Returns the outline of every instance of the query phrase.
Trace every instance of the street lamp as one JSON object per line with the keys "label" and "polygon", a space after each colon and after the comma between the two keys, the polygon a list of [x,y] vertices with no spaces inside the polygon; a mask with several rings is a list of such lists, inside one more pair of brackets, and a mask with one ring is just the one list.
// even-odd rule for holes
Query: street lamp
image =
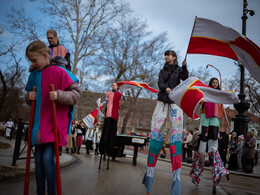
{"label": "street lamp", "polygon": [[[232,119],[233,122],[234,120],[234,131],[236,131],[238,136],[243,134],[245,138],[248,130],[248,124],[250,120],[244,113],[249,109],[250,105],[245,99],[246,96],[244,92],[244,86],[245,68],[240,63],[239,65],[241,71],[240,88],[240,93],[238,96],[241,101],[240,103],[236,104],[234,104],[234,106],[238,112],[238,113],[235,118]],[[245,37],[246,35],[246,21],[248,18],[247,14],[249,13],[252,16],[256,13],[252,10],[248,10],[247,8],[247,4],[248,6],[247,0],[243,0],[243,16],[241,17],[242,21],[242,33]]]}

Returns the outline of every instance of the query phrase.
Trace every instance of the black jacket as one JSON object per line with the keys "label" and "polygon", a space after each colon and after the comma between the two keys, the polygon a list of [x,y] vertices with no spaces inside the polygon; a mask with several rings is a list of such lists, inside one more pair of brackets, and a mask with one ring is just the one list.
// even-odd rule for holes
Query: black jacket
{"label": "black jacket", "polygon": [[160,72],[159,74],[158,85],[160,92],[159,90],[158,96],[158,100],[163,102],[166,103],[174,103],[168,96],[168,95],[166,92],[166,88],[174,89],[179,83],[180,85],[180,80],[186,80],[188,77],[188,71],[186,66],[179,67],[177,62],[174,64],[169,64],[171,65],[165,64],[163,68]]}
{"label": "black jacket", "polygon": [[77,128],[75,129],[79,129],[83,132],[81,133],[79,133],[78,130],[77,131],[77,136],[81,136],[86,134],[86,128],[85,127],[78,124],[76,127]]}
{"label": "black jacket", "polygon": [[219,143],[218,148],[219,146],[219,150],[221,153],[224,149],[227,150],[228,145],[229,141],[229,137],[227,133],[226,135],[226,132],[220,132],[220,138],[222,138],[218,140],[218,145]]}

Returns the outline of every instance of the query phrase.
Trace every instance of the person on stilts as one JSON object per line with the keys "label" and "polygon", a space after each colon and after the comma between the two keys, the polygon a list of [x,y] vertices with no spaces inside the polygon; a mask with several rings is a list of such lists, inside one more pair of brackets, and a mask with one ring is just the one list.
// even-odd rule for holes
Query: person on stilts
{"label": "person on stilts", "polygon": [[163,144],[165,128],[166,128],[166,119],[169,115],[169,120],[170,148],[172,168],[173,180],[171,195],[181,195],[181,189],[180,176],[182,157],[181,159],[182,147],[183,119],[183,112],[168,96],[172,89],[174,89],[179,83],[180,85],[180,80],[184,80],[188,78],[188,73],[186,60],[184,60],[180,68],[177,61],[177,56],[174,50],[167,50],[164,55],[165,55],[165,64],[163,68],[159,73],[158,86],[160,90],[158,94],[158,99],[156,107],[153,114],[151,128],[150,144],[147,163],[146,172],[143,178],[142,182],[145,186],[147,190],[147,194],[150,194],[153,182],[155,168],[158,157]]}
{"label": "person on stilts", "polygon": [[[114,82],[112,85],[112,91],[108,91],[106,94],[106,101],[99,106],[104,106],[102,105],[107,104],[106,110],[106,114],[104,122],[103,130],[101,136],[99,147],[100,152],[101,156],[102,159],[102,155],[107,155],[108,157],[108,163],[109,163],[109,157],[113,157],[114,153],[114,147],[116,143],[117,125],[118,116],[119,110],[120,105],[124,96],[123,95],[118,89],[117,83]],[[107,169],[109,169],[109,165],[107,167]]]}
{"label": "person on stilts", "polygon": [[[216,185],[220,182],[221,178],[225,175],[229,181],[229,173],[226,169],[223,163],[219,154],[218,147],[218,138],[220,121],[223,115],[224,109],[222,104],[218,104],[207,102],[202,102],[202,106],[200,118],[200,123],[199,136],[200,134],[199,143],[199,147],[198,152],[195,152],[191,169],[190,174],[193,183],[198,187],[200,180],[200,178],[204,170],[205,162],[205,155],[207,151],[209,155],[213,161],[212,167],[213,181],[213,189],[212,193],[216,195]],[[215,89],[221,90],[219,84],[218,78],[212,78],[209,83],[209,86]]]}

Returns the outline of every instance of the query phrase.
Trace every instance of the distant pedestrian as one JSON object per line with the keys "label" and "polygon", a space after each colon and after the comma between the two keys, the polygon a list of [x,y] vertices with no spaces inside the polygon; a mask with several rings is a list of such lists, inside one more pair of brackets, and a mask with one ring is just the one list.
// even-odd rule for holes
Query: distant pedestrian
{"label": "distant pedestrian", "polygon": [[188,128],[182,144],[183,144],[183,152],[182,161],[185,162],[186,162],[186,155],[187,153],[187,157],[192,158],[192,144],[191,142],[193,137],[191,133],[191,130]]}
{"label": "distant pedestrian", "polygon": [[196,152],[198,151],[199,137],[198,132],[199,132],[198,128],[194,128],[194,131],[191,143],[193,147],[193,151]]}
{"label": "distant pedestrian", "polygon": [[256,140],[255,140],[253,131],[248,131],[247,134],[247,138],[245,142],[245,155],[246,165],[250,165],[252,168],[253,170],[255,163],[255,152]]}
{"label": "distant pedestrian", "polygon": [[71,129],[72,139],[73,152],[74,154],[77,150],[77,146],[76,135],[77,137],[76,128],[76,123],[73,124],[72,122],[72,131]]}
{"label": "distant pedestrian", "polygon": [[73,133],[74,129],[74,124],[73,123],[75,122],[72,122],[71,133],[67,135],[67,142],[66,147],[66,151],[68,154],[70,149],[71,153],[74,153],[73,141],[74,131]]}
{"label": "distant pedestrian", "polygon": [[238,137],[238,144],[236,150],[235,149],[234,153],[237,154],[237,161],[238,169],[235,171],[242,172],[243,172],[242,165],[242,158],[244,150],[244,137],[245,136],[241,135],[239,136]]}
{"label": "distant pedestrian", "polygon": [[84,124],[83,122],[79,122],[81,123],[76,126],[77,134],[76,141],[77,139],[77,154],[80,154],[80,150],[81,146],[83,143],[83,136],[84,136],[86,132],[86,127],[85,129]]}
{"label": "distant pedestrian", "polygon": [[237,148],[238,143],[237,134],[234,130],[232,133],[231,139],[230,139],[228,147],[229,147],[229,151],[230,155],[228,169],[231,170],[236,170],[237,168],[237,153],[236,155],[235,151]]}
{"label": "distant pedestrian", "polygon": [[99,147],[101,136],[101,130],[99,126],[97,126],[94,134],[94,140],[93,141],[95,145],[95,155],[98,155],[99,153]]}
{"label": "distant pedestrian", "polygon": [[10,137],[11,139],[11,135],[14,128],[14,121],[13,123],[12,118],[10,118],[9,121],[6,122],[5,127],[6,135],[6,139],[10,139],[11,141]]}
{"label": "distant pedestrian", "polygon": [[94,133],[94,129],[92,128],[88,128],[88,130],[87,130],[85,135],[86,139],[85,137],[86,143],[86,154],[90,154],[90,150],[93,150],[93,145]]}
{"label": "distant pedestrian", "polygon": [[224,163],[224,167],[226,167],[227,156],[227,152],[229,140],[229,137],[224,128],[221,128],[220,131],[220,135],[218,139],[218,147],[219,153],[223,163]]}

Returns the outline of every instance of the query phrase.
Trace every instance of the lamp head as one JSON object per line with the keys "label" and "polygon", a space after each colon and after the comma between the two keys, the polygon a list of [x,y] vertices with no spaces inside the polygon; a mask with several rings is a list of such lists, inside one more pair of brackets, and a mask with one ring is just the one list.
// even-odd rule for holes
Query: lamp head
{"label": "lamp head", "polygon": [[256,13],[252,10],[249,10],[249,12],[250,16],[254,16],[255,14]]}

